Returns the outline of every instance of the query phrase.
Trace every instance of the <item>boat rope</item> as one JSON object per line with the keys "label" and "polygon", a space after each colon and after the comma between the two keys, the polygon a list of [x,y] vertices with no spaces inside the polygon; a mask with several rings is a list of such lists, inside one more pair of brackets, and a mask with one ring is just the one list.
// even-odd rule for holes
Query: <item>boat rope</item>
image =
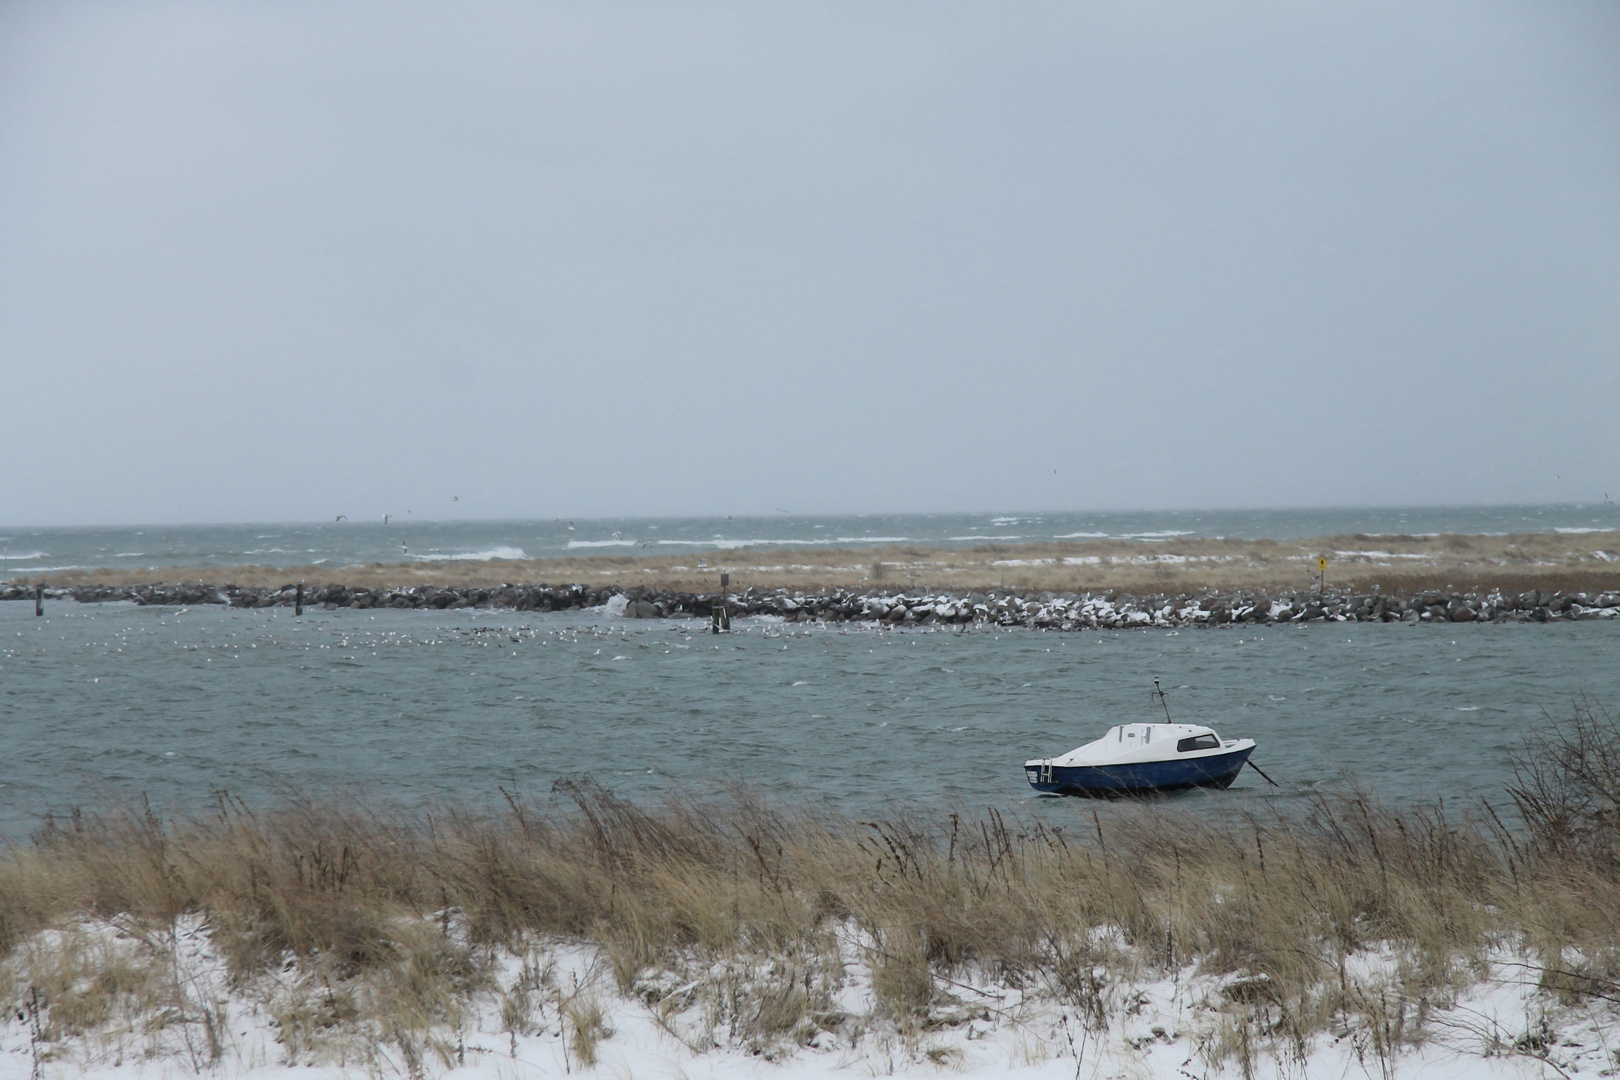
{"label": "boat rope", "polygon": [[1277,783],[1256,764],[1251,760],[1246,760],[1246,764],[1253,768],[1269,783],[1274,787],[1280,787]]}

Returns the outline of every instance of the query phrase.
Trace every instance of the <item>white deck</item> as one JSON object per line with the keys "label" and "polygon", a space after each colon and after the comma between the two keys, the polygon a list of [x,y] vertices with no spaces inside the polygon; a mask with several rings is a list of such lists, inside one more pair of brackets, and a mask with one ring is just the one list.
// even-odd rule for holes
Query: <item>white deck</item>
{"label": "white deck", "polygon": [[[1243,739],[1221,740],[1213,728],[1201,725],[1173,723],[1135,723],[1114,726],[1102,737],[1057,757],[1030,760],[1025,763],[1026,768],[1049,767],[1081,767],[1116,764],[1131,764],[1215,756],[1254,746],[1253,740]],[[1180,751],[1176,748],[1179,741],[1202,735],[1215,736],[1218,745],[1207,749]]]}

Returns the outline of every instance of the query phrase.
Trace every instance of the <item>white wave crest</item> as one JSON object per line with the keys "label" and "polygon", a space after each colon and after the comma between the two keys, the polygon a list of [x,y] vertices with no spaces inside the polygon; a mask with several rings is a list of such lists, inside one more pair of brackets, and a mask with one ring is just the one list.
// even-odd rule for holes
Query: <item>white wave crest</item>
{"label": "white wave crest", "polygon": [[33,551],[33,552],[22,554],[0,554],[0,560],[13,561],[29,560],[48,557],[48,553],[40,551]]}
{"label": "white wave crest", "polygon": [[571,549],[579,548],[624,547],[633,547],[638,542],[631,540],[614,539],[597,541],[585,540],[570,540],[566,546]]}
{"label": "white wave crest", "polygon": [[488,550],[464,553],[432,553],[420,555],[409,555],[410,560],[431,562],[458,561],[522,560],[530,557],[521,549],[508,546],[498,546]]}
{"label": "white wave crest", "polygon": [[911,538],[903,537],[845,537],[810,539],[732,539],[716,538],[709,540],[660,540],[655,542],[661,546],[685,546],[727,550],[745,547],[760,546],[780,547],[787,546],[820,546],[853,543],[895,543],[908,542]]}

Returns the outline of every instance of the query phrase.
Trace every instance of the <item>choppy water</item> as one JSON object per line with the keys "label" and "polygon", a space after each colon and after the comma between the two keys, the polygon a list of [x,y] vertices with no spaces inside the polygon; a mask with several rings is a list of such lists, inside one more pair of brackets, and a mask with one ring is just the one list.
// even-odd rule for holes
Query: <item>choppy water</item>
{"label": "choppy water", "polygon": [[1011,514],[861,516],[593,520],[421,522],[406,514],[393,516],[389,523],[342,521],[314,524],[46,528],[0,528],[0,578],[89,567],[150,568],[169,566],[296,565],[343,565],[367,562],[514,559],[573,554],[728,550],[745,547],[848,546],[896,543],[943,545],[1081,538],[1163,539],[1183,535],[1286,539],[1325,535],[1586,531],[1620,528],[1620,507],[1602,504],[1550,506]]}
{"label": "choppy water", "polygon": [[1161,677],[1180,716],[1208,719],[1225,734],[1258,738],[1257,760],[1284,786],[1274,793],[1248,773],[1230,793],[1196,793],[1181,800],[1297,800],[1321,783],[1353,778],[1395,799],[1499,800],[1514,750],[1547,710],[1567,717],[1573,695],[1620,704],[1620,626],[1612,624],[1415,626],[1371,624],[1104,633],[898,631],[743,622],[733,636],[708,636],[693,622],[611,621],[602,613],[354,611],[219,610],[57,604],[35,619],[31,604],[0,604],[0,826],[16,833],[42,811],[148,795],[162,806],[201,805],[216,786],[258,798],[293,785],[317,792],[371,791],[403,799],[492,800],[500,783],[543,795],[555,778],[586,773],[629,796],[738,779],[854,811],[880,811],[891,801],[1029,802],[1044,814],[1086,813],[1075,800],[1034,800],[1019,766],[1026,757],[1067,751],[1117,721],[1152,718],[1151,679]]}

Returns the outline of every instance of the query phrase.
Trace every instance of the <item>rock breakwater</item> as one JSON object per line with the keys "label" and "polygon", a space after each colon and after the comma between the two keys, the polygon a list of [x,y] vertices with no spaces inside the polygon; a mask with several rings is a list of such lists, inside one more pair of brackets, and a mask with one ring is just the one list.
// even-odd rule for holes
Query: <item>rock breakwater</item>
{"label": "rock breakwater", "polygon": [[[1022,593],[1005,590],[963,592],[834,590],[814,593],[749,588],[729,596],[730,615],[776,618],[791,622],[864,622],[891,626],[976,625],[1061,630],[1156,628],[1311,622],[1547,622],[1620,618],[1620,592],[1425,591],[1404,595],[1344,591],[1133,594],[1110,590],[1081,593]],[[617,618],[707,618],[720,600],[719,594],[587,585],[507,584],[487,588],[422,586],[364,589],[337,583],[303,587],[303,605],[323,609],[495,609],[548,612],[599,608]],[[299,596],[295,583],[276,587],[194,583],[134,585],[86,585],[46,587],[45,599],[172,606],[223,605],[238,608],[292,607]],[[33,600],[35,586],[0,584],[0,600]]]}

